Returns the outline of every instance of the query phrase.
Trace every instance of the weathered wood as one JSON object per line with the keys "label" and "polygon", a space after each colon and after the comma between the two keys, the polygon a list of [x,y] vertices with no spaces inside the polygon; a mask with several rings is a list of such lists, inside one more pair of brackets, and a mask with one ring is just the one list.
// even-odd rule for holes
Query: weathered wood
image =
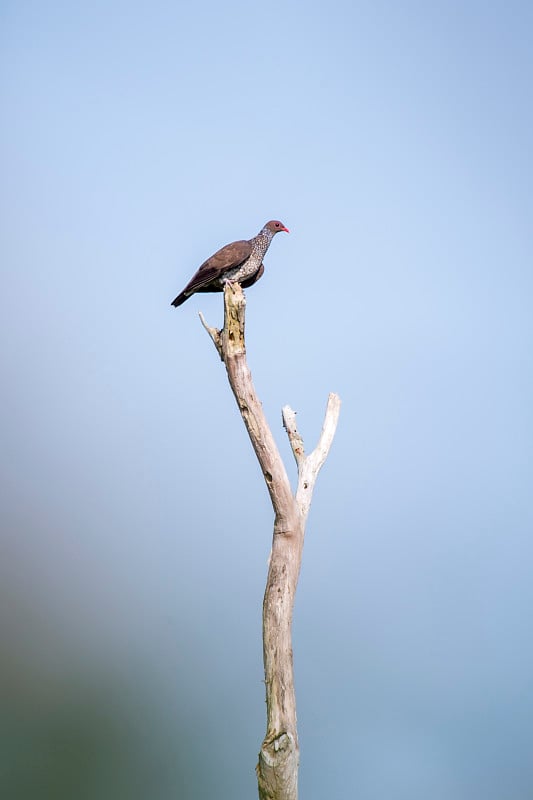
{"label": "weathered wood", "polygon": [[257,768],[259,800],[296,800],[299,758],[294,685],[291,629],[294,601],[300,569],[306,521],[318,472],[326,459],[333,440],[340,409],[340,399],[336,394],[330,394],[323,426],[317,447],[309,456],[305,455],[303,441],[297,429],[295,413],[286,405],[283,410],[283,421],[298,468],[298,486],[294,497],[285,467],[255,391],[246,358],[245,337],[245,297],[239,284],[227,284],[224,291],[224,328],[220,330],[208,326],[201,314],[201,320],[225,365],[229,381],[262,471],[275,513],[273,540],[263,605],[263,649],[267,711],[267,731],[260,750]]}
{"label": "weathered wood", "polygon": [[285,406],[282,410],[283,423],[288,435],[291,446],[298,468],[298,485],[295,498],[301,516],[305,523],[310,507],[314,488],[319,471],[325,462],[332,444],[339,418],[341,401],[338,395],[334,393],[329,393],[327,407],[321,432],[318,443],[315,449],[309,456],[305,456],[303,442],[296,425],[296,414],[289,406]]}

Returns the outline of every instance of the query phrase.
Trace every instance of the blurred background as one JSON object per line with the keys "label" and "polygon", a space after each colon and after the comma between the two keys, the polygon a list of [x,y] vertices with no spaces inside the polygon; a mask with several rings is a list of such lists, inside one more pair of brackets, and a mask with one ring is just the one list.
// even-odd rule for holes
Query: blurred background
{"label": "blurred background", "polygon": [[1,2],[1,327],[0,788],[4,797],[103,800],[225,797],[239,800],[256,796],[255,763],[265,728],[260,619],[273,519],[268,496],[218,357],[196,316],[201,309],[211,324],[222,323],[221,295],[195,296],[177,311],[169,305],[202,261],[227,242],[252,236],[273,216],[292,230],[275,238],[266,259],[266,276],[247,292],[247,353],[258,393],[294,481],[295,470],[281,424],[281,406],[294,407],[308,450],[316,444],[329,391],[339,392],[343,402],[337,437],[317,485],[309,521],[294,623],[294,649],[301,752],[300,793],[305,798],[376,800],[525,800],[533,797],[532,370],[532,7],[521,2],[355,2],[307,3],[37,2]]}

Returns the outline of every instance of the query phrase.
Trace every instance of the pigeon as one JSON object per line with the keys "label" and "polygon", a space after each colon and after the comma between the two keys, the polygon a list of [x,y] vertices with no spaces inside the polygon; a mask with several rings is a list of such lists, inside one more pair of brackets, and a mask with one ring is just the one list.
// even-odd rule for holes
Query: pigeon
{"label": "pigeon", "polygon": [[279,220],[271,220],[265,224],[257,236],[249,240],[240,240],[224,246],[202,264],[181,293],[172,301],[171,305],[177,307],[184,303],[192,294],[199,292],[222,292],[227,282],[238,282],[243,288],[247,288],[255,283],[263,275],[264,269],[263,258],[268,249],[275,234],[281,231],[290,232]]}

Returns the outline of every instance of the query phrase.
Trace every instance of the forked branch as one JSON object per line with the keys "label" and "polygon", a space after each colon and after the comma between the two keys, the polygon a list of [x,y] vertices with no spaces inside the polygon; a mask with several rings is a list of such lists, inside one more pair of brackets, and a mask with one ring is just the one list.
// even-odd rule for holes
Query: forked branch
{"label": "forked branch", "polygon": [[288,405],[283,407],[282,412],[283,423],[287,433],[296,462],[298,470],[298,484],[295,499],[305,523],[309,511],[313,492],[318,474],[327,457],[334,438],[340,412],[341,401],[338,395],[330,392],[323,425],[317,446],[309,456],[305,455],[303,440],[298,430],[296,422],[296,413]]}
{"label": "forked branch", "polygon": [[330,393],[321,434],[316,448],[309,456],[305,455],[303,441],[298,431],[295,412],[286,405],[283,410],[283,421],[298,468],[298,487],[293,497],[286,470],[256,394],[247,362],[244,333],[245,327],[245,298],[240,285],[228,283],[224,290],[224,328],[220,330],[209,326],[201,314],[201,320],[225,365],[229,381],[262,471],[273,506],[275,517],[272,547],[263,606],[263,648],[267,710],[267,730],[259,755],[257,771],[260,800],[296,800],[299,755],[293,673],[291,630],[294,600],[300,568],[306,521],[317,476],[326,459],[334,437],[340,410],[340,398]]}

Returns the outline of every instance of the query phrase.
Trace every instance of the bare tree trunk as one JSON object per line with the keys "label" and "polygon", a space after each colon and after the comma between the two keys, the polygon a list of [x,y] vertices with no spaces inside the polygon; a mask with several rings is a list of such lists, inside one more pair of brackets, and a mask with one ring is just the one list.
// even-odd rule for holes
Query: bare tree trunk
{"label": "bare tree trunk", "polygon": [[293,497],[286,470],[256,394],[246,359],[244,331],[245,325],[245,297],[239,284],[227,284],[224,293],[224,328],[220,330],[208,326],[201,315],[202,323],[211,337],[227,370],[228,378],[264,476],[275,514],[273,541],[263,606],[263,648],[267,710],[267,731],[261,747],[257,769],[259,800],[296,800],[299,756],[294,685],[291,631],[294,600],[300,568],[306,521],[318,472],[326,459],[334,436],[340,409],[340,398],[330,393],[323,427],[317,447],[309,456],[305,455],[302,440],[297,430],[295,413],[287,405],[282,410],[283,421],[298,468],[298,487]]}

